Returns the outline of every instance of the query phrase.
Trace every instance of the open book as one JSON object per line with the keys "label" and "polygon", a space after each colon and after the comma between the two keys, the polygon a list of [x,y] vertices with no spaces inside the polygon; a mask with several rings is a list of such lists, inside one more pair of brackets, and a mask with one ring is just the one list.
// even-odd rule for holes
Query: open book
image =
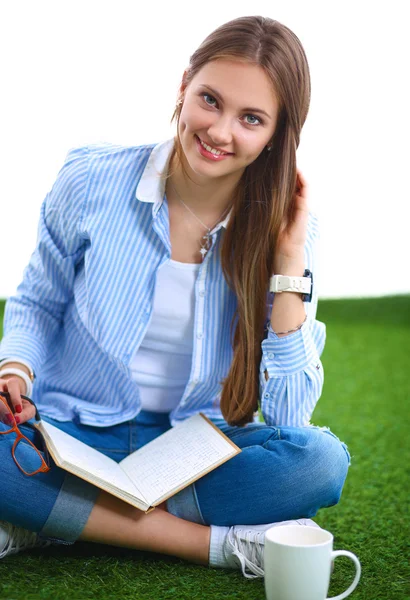
{"label": "open book", "polygon": [[147,512],[242,451],[202,413],[198,413],[165,432],[118,463],[84,443],[43,420],[34,426],[43,434],[49,452],[56,465],[114,495],[143,511]]}

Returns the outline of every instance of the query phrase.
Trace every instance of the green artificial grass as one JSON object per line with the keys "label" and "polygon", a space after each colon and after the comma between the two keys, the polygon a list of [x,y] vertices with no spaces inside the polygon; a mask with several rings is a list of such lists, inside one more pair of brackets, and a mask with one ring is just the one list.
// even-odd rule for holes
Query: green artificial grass
{"label": "green artificial grass", "polygon": [[[359,585],[350,597],[355,600],[410,600],[408,556],[409,523],[408,510],[410,449],[408,440],[410,384],[410,295],[372,299],[328,300],[319,302],[318,318],[327,324],[327,342],[322,358],[325,371],[324,391],[312,418],[314,425],[326,425],[347,445],[352,456],[352,462],[339,504],[319,511],[314,521],[334,534],[334,549],[347,549],[358,555],[362,565],[362,576]],[[127,600],[205,599],[260,600],[264,598],[264,580],[246,580],[240,572],[219,570],[190,564],[177,558],[92,544],[78,543],[70,547],[55,546],[14,555],[0,561],[0,598],[10,600],[116,599]],[[337,595],[347,588],[353,578],[354,567],[347,557],[336,558],[328,596]]]}

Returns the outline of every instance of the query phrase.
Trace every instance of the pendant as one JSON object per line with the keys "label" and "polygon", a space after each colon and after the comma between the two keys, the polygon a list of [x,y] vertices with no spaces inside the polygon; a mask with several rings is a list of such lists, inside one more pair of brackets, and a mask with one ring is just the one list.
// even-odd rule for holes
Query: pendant
{"label": "pendant", "polygon": [[209,233],[207,233],[207,234],[203,236],[203,238],[205,241],[205,245],[207,250],[209,250],[211,243],[211,237]]}
{"label": "pendant", "polygon": [[205,244],[201,247],[200,252],[202,255],[202,261],[211,246],[211,237],[209,233],[209,232],[205,235],[204,235],[202,239],[205,240]]}

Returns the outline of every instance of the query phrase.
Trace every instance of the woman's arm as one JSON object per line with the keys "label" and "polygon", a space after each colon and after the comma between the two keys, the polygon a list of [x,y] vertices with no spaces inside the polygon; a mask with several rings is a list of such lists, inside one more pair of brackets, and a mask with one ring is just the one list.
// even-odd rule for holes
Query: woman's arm
{"label": "woman's arm", "polygon": [[[324,375],[320,358],[325,344],[326,329],[324,324],[316,319],[318,296],[318,278],[316,252],[318,237],[318,227],[317,218],[311,214],[305,251],[305,260],[303,268],[307,268],[312,271],[314,278],[312,302],[303,302],[299,294],[291,292],[283,292],[274,296],[273,302],[267,305],[267,315],[274,314],[275,307],[286,315],[279,324],[283,331],[296,327],[307,317],[306,322],[296,332],[281,336],[276,335],[272,327],[268,331],[267,337],[262,343],[262,357],[260,367],[260,405],[265,422],[270,425],[281,425],[302,426],[308,424],[322,391]],[[303,313],[301,321],[297,311],[302,304]],[[296,303],[296,309],[291,305]]]}
{"label": "woman's arm", "polygon": [[[266,423],[272,425],[283,425],[302,426],[308,424],[323,387],[323,368],[320,358],[325,342],[325,325],[316,320],[316,314],[318,297],[317,274],[317,243],[319,238],[318,219],[307,208],[305,192],[300,204],[299,220],[293,230],[293,235],[287,234],[283,252],[276,255],[274,270],[277,274],[302,276],[305,268],[312,271],[314,278],[312,302],[303,302],[301,295],[293,292],[284,292],[275,294],[273,301],[268,307],[270,318],[270,326],[267,337],[262,343],[262,358],[260,368],[260,406]],[[306,318],[306,322],[295,332],[286,334],[276,335],[275,331],[281,332],[297,328]],[[301,178],[304,189],[306,189],[305,181]],[[300,249],[300,243],[304,244],[302,253]]]}
{"label": "woman's arm", "polygon": [[[272,331],[277,332],[278,338],[285,337],[290,333],[280,333],[293,330],[303,323],[306,317],[306,312],[301,294],[290,292],[275,293],[270,320]],[[293,268],[290,264],[288,268],[282,268],[276,272],[282,275],[297,276],[302,277],[304,272],[304,266],[296,264]]]}
{"label": "woman's arm", "polygon": [[[305,266],[305,251],[308,232],[309,215],[307,182],[298,170],[297,175],[297,185],[295,197],[295,212],[293,222],[286,224],[279,237],[275,254],[274,265],[274,274],[303,277]],[[271,325],[274,332],[281,332],[291,330],[302,324],[306,316],[301,295],[291,292],[282,292],[275,295],[271,316]],[[279,334],[280,338],[289,334]]]}
{"label": "woman's arm", "polygon": [[[47,195],[42,205],[36,247],[24,272],[23,279],[15,295],[9,298],[6,304],[4,320],[4,336],[0,344],[0,360],[5,360],[9,357],[18,357],[31,366],[34,371],[38,372],[61,324],[67,304],[72,296],[76,265],[83,255],[84,239],[79,229],[84,205],[88,171],[88,149],[75,149],[69,152],[65,162],[51,190]],[[23,379],[13,376],[4,376],[8,380],[14,378],[22,390]]]}

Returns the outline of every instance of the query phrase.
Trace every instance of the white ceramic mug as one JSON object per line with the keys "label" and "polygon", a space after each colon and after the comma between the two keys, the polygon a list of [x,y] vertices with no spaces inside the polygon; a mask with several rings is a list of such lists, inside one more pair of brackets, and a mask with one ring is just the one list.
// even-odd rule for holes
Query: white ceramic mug
{"label": "white ceramic mug", "polygon": [[328,531],[316,527],[306,526],[285,525],[272,527],[266,532],[265,539],[264,564],[265,576],[265,590],[267,600],[326,600],[329,586],[332,560],[339,556],[347,556],[355,563],[356,574],[353,582],[347,590],[339,595],[335,596],[330,600],[342,600],[351,594],[358,584],[361,573],[361,568],[359,560],[353,553],[343,550],[333,551],[333,535]]}

